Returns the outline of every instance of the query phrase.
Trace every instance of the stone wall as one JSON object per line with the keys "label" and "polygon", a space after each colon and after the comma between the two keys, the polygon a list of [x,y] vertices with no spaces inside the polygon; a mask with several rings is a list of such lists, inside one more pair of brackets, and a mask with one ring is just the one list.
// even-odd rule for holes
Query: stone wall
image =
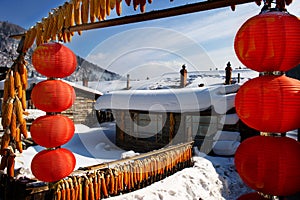
{"label": "stone wall", "polygon": [[95,94],[88,92],[75,88],[74,87],[76,94],[76,99],[72,107],[61,114],[63,114],[69,117],[73,120],[74,124],[83,124],[90,127],[94,127],[98,125],[96,114],[94,107],[96,101],[95,98]]}

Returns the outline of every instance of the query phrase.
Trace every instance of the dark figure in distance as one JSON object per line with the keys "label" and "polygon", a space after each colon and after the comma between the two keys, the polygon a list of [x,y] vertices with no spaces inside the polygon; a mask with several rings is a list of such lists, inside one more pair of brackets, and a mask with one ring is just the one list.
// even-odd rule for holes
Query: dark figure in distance
{"label": "dark figure in distance", "polygon": [[231,63],[229,62],[228,61],[227,66],[225,69],[225,73],[226,71],[225,76],[225,84],[227,85],[231,84],[231,78],[232,72]]}

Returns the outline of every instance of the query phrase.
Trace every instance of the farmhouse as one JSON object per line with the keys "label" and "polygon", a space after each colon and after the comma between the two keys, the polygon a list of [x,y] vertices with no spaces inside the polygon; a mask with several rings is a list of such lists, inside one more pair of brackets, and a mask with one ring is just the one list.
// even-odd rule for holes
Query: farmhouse
{"label": "farmhouse", "polygon": [[[241,85],[235,84],[233,85],[221,85],[209,87],[172,89],[148,90],[138,90],[116,91],[105,94],[97,99],[95,110],[111,110],[116,120],[116,144],[121,147],[128,150],[134,150],[139,152],[143,152],[161,148],[166,146],[190,141],[194,141],[194,145],[200,148],[201,151],[208,153],[215,147],[216,152],[227,155],[233,155],[241,140],[239,129],[241,124],[235,112],[234,105],[235,94]],[[219,141],[222,137],[224,141]],[[217,147],[221,150],[218,151]]]}

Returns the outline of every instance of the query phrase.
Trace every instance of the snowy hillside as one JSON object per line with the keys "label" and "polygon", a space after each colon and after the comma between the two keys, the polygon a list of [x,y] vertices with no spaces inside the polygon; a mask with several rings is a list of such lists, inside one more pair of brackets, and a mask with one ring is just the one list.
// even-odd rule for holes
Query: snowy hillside
{"label": "snowy hillside", "polygon": [[[178,88],[180,84],[180,77],[179,73],[167,73],[157,77],[146,80],[130,80],[129,84],[130,90],[152,90],[172,88]],[[225,70],[212,70],[210,71],[200,71],[188,72],[187,77],[187,88],[192,88],[199,87],[199,85],[206,87],[220,85],[224,85],[225,79]],[[127,86],[127,81],[126,77],[123,77],[119,80],[107,81],[93,82],[89,82],[88,86],[104,93],[119,90],[125,90]],[[238,73],[240,76],[240,82],[241,84],[252,78],[256,77],[260,74],[252,70],[246,69],[233,69],[232,79],[234,83],[238,83]],[[82,84],[82,82],[78,82],[75,84]]]}

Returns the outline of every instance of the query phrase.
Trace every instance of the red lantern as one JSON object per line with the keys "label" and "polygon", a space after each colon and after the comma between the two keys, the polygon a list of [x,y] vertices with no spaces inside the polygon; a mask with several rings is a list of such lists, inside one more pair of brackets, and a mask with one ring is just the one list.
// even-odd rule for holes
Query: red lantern
{"label": "red lantern", "polygon": [[238,148],[235,155],[235,166],[241,178],[247,185],[253,189],[266,194],[277,196],[288,196],[296,193],[300,191],[300,158],[299,160],[300,152],[300,143],[293,139],[285,137],[255,136],[250,138],[249,138],[242,142]]}
{"label": "red lantern", "polygon": [[47,44],[42,44],[37,47],[33,53],[32,58],[32,62],[36,70],[40,73],[45,76],[50,77],[62,78],[70,75],[75,71],[77,64],[76,56],[74,54],[70,49],[59,43],[45,43]]}
{"label": "red lantern", "polygon": [[71,174],[74,169],[76,164],[76,160],[72,152],[66,149],[62,148],[57,148],[59,149],[51,150],[43,150],[34,156],[33,160],[32,158],[31,169],[33,174],[38,180],[46,182],[54,182],[66,177]]}
{"label": "red lantern", "polygon": [[268,200],[268,198],[266,198],[258,193],[256,192],[254,192],[252,193],[245,194],[241,196],[236,200]]}
{"label": "red lantern", "polygon": [[287,71],[300,63],[300,21],[297,17],[287,13],[275,11],[277,12],[269,12],[260,14],[251,18],[245,22],[237,32],[234,43],[235,52],[240,61],[246,66],[256,71],[262,72],[265,71]]}
{"label": "red lantern", "polygon": [[73,121],[67,117],[62,115],[45,115],[47,116],[42,116],[33,121],[32,126],[31,124],[30,130],[31,136],[34,141],[41,146],[48,148],[52,148],[60,146],[66,143],[73,137],[75,129]]}
{"label": "red lantern", "polygon": [[268,76],[261,76],[248,81],[242,85],[235,97],[235,105],[237,114],[242,121],[250,127],[263,132],[269,132],[282,133],[299,128],[300,120],[299,114],[300,112],[300,81],[282,75],[280,76],[270,75]]}
{"label": "red lantern", "polygon": [[61,112],[69,108],[73,105],[75,98],[75,92],[72,86],[60,80],[47,80],[45,81],[39,82],[33,89],[31,94],[31,98],[34,104],[37,108],[46,112]]}

